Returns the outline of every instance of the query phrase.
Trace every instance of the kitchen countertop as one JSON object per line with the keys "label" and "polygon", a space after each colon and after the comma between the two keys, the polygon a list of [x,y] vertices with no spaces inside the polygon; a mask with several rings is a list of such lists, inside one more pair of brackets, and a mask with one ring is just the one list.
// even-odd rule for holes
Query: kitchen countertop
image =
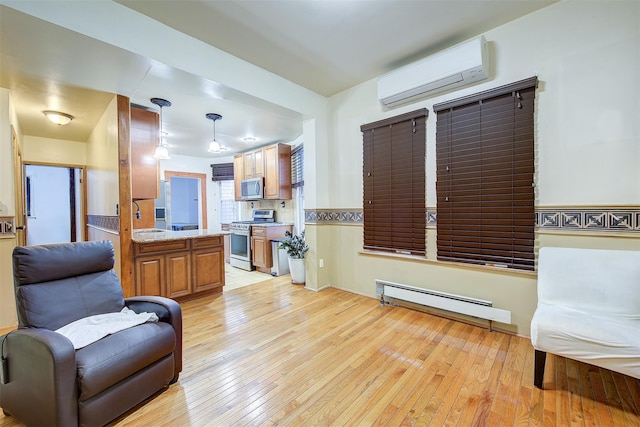
{"label": "kitchen countertop", "polygon": [[223,231],[216,229],[204,229],[176,231],[156,229],[135,229],[132,234],[132,241],[136,243],[147,243],[174,240],[190,239],[197,238],[226,235],[231,233],[227,231]]}
{"label": "kitchen countertop", "polygon": [[262,223],[252,224],[252,227],[268,227],[287,226],[293,226],[293,223],[277,222],[264,222],[266,223]]}

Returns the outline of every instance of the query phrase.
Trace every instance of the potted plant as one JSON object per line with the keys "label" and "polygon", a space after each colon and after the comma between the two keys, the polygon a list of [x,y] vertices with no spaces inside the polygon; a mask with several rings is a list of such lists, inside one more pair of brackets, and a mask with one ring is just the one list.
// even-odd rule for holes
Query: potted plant
{"label": "potted plant", "polygon": [[293,283],[305,283],[305,266],[304,262],[305,255],[309,248],[305,241],[305,232],[304,230],[298,235],[294,235],[288,231],[284,232],[287,239],[282,241],[279,246],[280,249],[285,249],[287,253],[291,277]]}

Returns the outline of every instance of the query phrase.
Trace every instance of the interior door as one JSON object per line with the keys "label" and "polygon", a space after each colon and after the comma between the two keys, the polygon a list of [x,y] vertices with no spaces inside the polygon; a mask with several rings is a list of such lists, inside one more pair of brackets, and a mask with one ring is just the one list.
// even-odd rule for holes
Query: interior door
{"label": "interior door", "polygon": [[82,201],[80,187],[81,169],[70,167],[47,165],[36,165],[26,164],[25,169],[25,196],[26,224],[29,232],[25,242],[29,245],[35,245],[57,243],[66,243],[82,240]]}

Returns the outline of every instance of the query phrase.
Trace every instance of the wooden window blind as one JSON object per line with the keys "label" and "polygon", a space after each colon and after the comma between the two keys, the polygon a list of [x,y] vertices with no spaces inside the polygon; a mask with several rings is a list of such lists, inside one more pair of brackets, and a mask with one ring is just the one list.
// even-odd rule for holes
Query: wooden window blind
{"label": "wooden window blind", "polygon": [[211,164],[212,172],[212,181],[217,181],[234,180],[234,172],[233,163],[224,163],[222,164]]}
{"label": "wooden window blind", "polygon": [[403,115],[361,126],[363,134],[363,160],[364,248],[368,249],[420,255],[426,255],[425,233],[426,225],[425,191],[425,175],[426,119],[428,112],[425,108]]}
{"label": "wooden window blind", "polygon": [[291,161],[292,183],[292,188],[300,187],[304,185],[304,148],[303,143],[295,148],[291,152]]}
{"label": "wooden window blind", "polygon": [[534,200],[534,102],[537,79],[534,77],[489,91],[433,106],[437,114],[436,137],[437,171],[437,245],[438,260],[495,265],[524,270],[534,270],[534,229],[535,223]]}

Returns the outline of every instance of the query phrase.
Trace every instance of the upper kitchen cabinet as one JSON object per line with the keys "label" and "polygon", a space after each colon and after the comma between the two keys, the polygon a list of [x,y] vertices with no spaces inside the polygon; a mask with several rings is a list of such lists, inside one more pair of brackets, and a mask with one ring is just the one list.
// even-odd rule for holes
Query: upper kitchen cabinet
{"label": "upper kitchen cabinet", "polygon": [[265,176],[265,170],[264,149],[260,148],[249,152],[243,153],[243,163],[244,179],[247,179],[263,177]]}
{"label": "upper kitchen cabinet", "polygon": [[132,106],[131,111],[130,137],[131,143],[131,156],[130,160],[131,166],[132,199],[155,199],[159,197],[159,167],[157,159],[154,158],[155,149],[158,143],[159,137],[159,117],[157,113]]}
{"label": "upper kitchen cabinet", "polygon": [[241,182],[244,178],[244,163],[243,154],[238,154],[234,156],[234,190],[235,200],[241,200]]}
{"label": "upper kitchen cabinet", "polygon": [[291,146],[284,144],[275,144],[264,149],[265,169],[265,180],[264,199],[270,199],[288,200],[292,198],[291,177]]}
{"label": "upper kitchen cabinet", "polygon": [[291,199],[291,146],[284,144],[276,144],[254,150],[241,154],[236,154],[233,159],[233,175],[234,179],[236,200],[242,200],[240,193],[240,184],[243,179],[247,179],[264,177],[264,199],[288,200]]}
{"label": "upper kitchen cabinet", "polygon": [[275,144],[269,146],[247,152],[234,156],[234,173],[235,195],[235,200],[241,200],[241,180],[264,177],[264,199],[272,199],[287,200],[292,198],[291,181],[291,146],[284,144]]}

